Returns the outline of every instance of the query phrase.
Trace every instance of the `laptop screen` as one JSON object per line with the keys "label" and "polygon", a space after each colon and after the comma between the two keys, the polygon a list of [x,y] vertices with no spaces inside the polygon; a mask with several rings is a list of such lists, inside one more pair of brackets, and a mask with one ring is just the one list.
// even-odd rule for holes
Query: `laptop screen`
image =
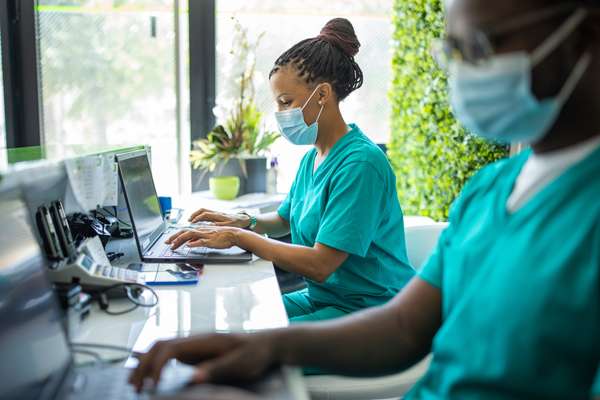
{"label": "laptop screen", "polygon": [[11,192],[0,192],[0,226],[7,230],[0,238],[0,320],[0,353],[2,357],[0,364],[0,399],[37,399],[49,390],[53,392],[63,377],[71,361],[71,356],[61,322],[61,312],[45,272],[45,262],[37,242],[30,229],[27,210],[17,191]]}
{"label": "laptop screen", "polygon": [[152,234],[163,225],[163,220],[148,158],[146,153],[143,152],[133,156],[118,157],[120,171],[130,213],[140,246],[143,252],[150,246],[155,238]]}

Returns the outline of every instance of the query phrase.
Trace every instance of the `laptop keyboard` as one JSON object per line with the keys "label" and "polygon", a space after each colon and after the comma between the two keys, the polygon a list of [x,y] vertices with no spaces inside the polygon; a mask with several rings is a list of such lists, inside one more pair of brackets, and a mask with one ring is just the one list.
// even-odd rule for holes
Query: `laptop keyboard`
{"label": "laptop keyboard", "polygon": [[173,233],[168,231],[159,238],[151,249],[145,253],[145,257],[149,257],[167,259],[171,258],[175,259],[200,257],[219,256],[224,256],[235,257],[245,255],[246,251],[238,247],[233,247],[226,249],[213,249],[205,247],[190,247],[184,245],[174,251],[169,245],[163,242]]}
{"label": "laptop keyboard", "polygon": [[149,256],[154,256],[164,258],[177,258],[186,257],[192,255],[205,255],[209,253],[210,249],[205,247],[189,247],[185,245],[175,250],[171,249],[170,245],[164,243],[163,238],[160,238],[152,248],[146,255]]}

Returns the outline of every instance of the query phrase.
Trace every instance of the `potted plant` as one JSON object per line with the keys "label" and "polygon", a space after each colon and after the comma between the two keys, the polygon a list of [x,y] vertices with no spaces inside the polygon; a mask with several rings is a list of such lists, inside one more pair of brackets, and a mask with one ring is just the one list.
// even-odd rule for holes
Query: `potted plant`
{"label": "potted plant", "polygon": [[220,92],[214,112],[219,124],[210,131],[205,138],[193,142],[193,148],[190,155],[193,168],[201,171],[200,180],[210,175],[209,186],[215,197],[222,199],[231,199],[236,197],[238,192],[243,193],[266,190],[266,159],[264,155],[279,137],[278,133],[266,130],[262,121],[262,113],[256,108],[254,85],[256,60],[255,53],[263,34],[259,35],[253,43],[249,42],[247,29],[243,28],[238,20],[234,20],[234,36],[232,49],[225,66],[227,72],[224,86]]}

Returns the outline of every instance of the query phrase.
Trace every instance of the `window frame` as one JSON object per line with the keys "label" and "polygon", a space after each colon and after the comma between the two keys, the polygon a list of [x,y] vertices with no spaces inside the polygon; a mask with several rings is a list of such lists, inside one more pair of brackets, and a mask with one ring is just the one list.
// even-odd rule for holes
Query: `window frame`
{"label": "window frame", "polygon": [[191,129],[190,136],[192,141],[206,137],[208,132],[213,128],[215,121],[213,110],[215,106],[216,88],[216,0],[190,0],[189,5],[189,26],[190,72],[190,125]]}
{"label": "window frame", "polygon": [[40,94],[38,89],[39,73],[37,66],[38,52],[36,37],[36,23],[35,8],[37,4],[37,0],[5,0],[0,6],[0,27],[2,34],[2,57],[5,109],[6,143],[8,148],[18,147],[37,146],[41,145],[43,133],[41,121],[42,111],[40,107]]}
{"label": "window frame", "polygon": [[[7,147],[40,146],[43,142],[43,114],[38,64],[39,53],[36,35],[37,27],[36,9],[38,0],[7,0],[0,3],[0,26],[2,37],[2,58],[5,104],[6,126],[6,139]],[[188,4],[189,32],[189,43],[190,129],[189,136],[191,141],[204,137],[215,123],[212,111],[215,105],[216,87],[216,0],[192,0]],[[186,132],[179,132],[181,136]]]}

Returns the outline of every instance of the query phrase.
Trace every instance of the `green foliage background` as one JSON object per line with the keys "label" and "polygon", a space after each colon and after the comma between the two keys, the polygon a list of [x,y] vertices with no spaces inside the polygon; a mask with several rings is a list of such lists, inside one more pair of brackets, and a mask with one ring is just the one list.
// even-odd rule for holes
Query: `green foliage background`
{"label": "green foliage background", "polygon": [[447,220],[449,207],[469,178],[481,167],[508,155],[508,147],[491,144],[467,133],[459,124],[450,111],[448,100],[446,75],[437,65],[431,56],[430,50],[432,40],[443,36],[444,28],[443,0],[395,0],[393,14],[394,31],[393,35],[394,51],[392,62],[393,79],[389,97],[392,106],[391,137],[389,154],[397,179],[397,187],[401,204],[406,215],[425,215],[437,220]]}

